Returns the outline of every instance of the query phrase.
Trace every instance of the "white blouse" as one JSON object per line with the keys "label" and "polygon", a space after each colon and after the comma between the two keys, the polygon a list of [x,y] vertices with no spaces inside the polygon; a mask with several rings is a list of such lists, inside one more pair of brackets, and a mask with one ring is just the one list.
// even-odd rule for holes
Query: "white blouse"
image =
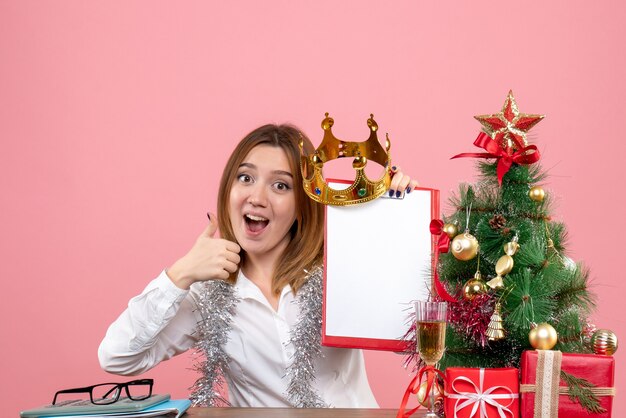
{"label": "white blouse", "polygon": [[[229,337],[225,350],[230,358],[227,380],[229,400],[233,406],[260,407],[289,407],[286,392],[289,379],[284,375],[293,355],[293,348],[290,342],[290,332],[297,322],[299,310],[290,286],[283,288],[276,311],[272,308],[260,289],[240,272],[235,287],[236,294],[241,300],[236,306]],[[177,288],[163,271],[156,279],[149,283],[142,293],[130,300],[128,307],[109,328],[98,350],[101,367],[111,373],[126,375],[140,374],[166,360],[191,348],[197,340],[196,325],[201,320],[196,302],[202,289],[202,283],[194,283],[189,291]],[[332,407],[378,408],[378,406],[368,383],[362,350],[322,347],[322,358],[317,359],[315,388],[325,403]]]}

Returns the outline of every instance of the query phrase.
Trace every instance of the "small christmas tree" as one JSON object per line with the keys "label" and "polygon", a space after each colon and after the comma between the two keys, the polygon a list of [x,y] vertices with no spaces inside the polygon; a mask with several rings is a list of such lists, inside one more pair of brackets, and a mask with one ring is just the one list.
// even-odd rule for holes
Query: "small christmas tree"
{"label": "small christmas tree", "polygon": [[[587,319],[594,305],[594,299],[588,288],[588,272],[565,256],[566,226],[551,219],[551,198],[540,186],[545,177],[538,164],[539,152],[535,146],[526,144],[526,135],[529,129],[542,120],[543,116],[519,113],[512,91],[508,96],[500,113],[475,117],[484,127],[475,144],[488,152],[461,154],[455,157],[485,158],[478,163],[480,178],[475,185],[461,185],[458,193],[449,201],[455,211],[446,218],[443,230],[451,238],[450,251],[440,255],[438,273],[442,284],[456,301],[449,304],[445,355],[439,365],[442,370],[450,366],[477,367],[497,367],[518,366],[522,350],[532,349],[528,334],[536,347],[548,348],[554,341],[553,327],[559,336],[555,348],[567,352],[588,352],[589,325]],[[530,332],[537,323],[539,332]]]}

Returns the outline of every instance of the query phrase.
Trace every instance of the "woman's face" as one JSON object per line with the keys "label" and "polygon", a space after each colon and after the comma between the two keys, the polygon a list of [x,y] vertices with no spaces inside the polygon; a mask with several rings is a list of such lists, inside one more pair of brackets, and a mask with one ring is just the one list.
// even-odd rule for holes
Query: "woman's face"
{"label": "woman's face", "polygon": [[280,256],[288,245],[291,238],[289,232],[296,218],[296,207],[294,189],[295,184],[293,176],[287,155],[282,148],[269,145],[261,144],[252,149],[239,166],[236,177],[232,183],[228,207],[234,235],[242,249],[251,256],[266,256],[271,255]]}

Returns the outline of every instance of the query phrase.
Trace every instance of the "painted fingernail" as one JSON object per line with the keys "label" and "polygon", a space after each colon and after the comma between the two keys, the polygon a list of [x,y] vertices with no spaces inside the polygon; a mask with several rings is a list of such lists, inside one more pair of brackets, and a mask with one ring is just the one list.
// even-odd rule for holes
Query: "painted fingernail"
{"label": "painted fingernail", "polygon": [[390,198],[393,197],[393,196],[395,192],[393,189],[390,189],[389,192],[389,196]]}
{"label": "painted fingernail", "polygon": [[409,185],[406,189],[406,192],[407,194],[411,192],[412,190],[410,186]]}
{"label": "painted fingernail", "polygon": [[209,220],[211,220],[209,212],[207,212],[207,216]]}
{"label": "painted fingernail", "polygon": [[392,166],[392,171],[395,171],[393,172],[397,171],[397,166]]}
{"label": "painted fingernail", "polygon": [[396,192],[396,198],[399,198],[401,195],[403,193],[399,190],[397,191]]}

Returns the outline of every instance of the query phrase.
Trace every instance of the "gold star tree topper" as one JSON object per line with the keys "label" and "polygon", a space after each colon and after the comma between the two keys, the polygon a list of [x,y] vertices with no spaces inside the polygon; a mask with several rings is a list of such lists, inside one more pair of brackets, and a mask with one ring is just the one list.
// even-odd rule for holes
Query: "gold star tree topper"
{"label": "gold star tree topper", "polygon": [[485,115],[474,116],[482,125],[486,133],[490,135],[509,155],[528,146],[526,138],[527,132],[544,118],[546,115],[528,114],[520,113],[512,91],[509,92],[500,113]]}

